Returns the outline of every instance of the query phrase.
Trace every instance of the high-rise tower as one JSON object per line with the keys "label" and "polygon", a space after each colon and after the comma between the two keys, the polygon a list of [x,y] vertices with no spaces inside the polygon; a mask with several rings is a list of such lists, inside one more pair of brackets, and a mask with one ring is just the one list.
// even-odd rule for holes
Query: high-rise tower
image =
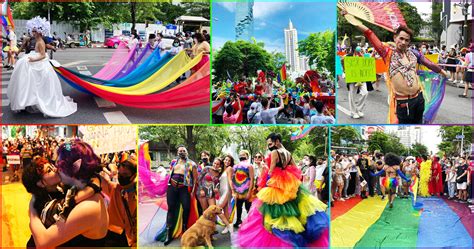
{"label": "high-rise tower", "polygon": [[235,19],[235,28],[236,40],[241,40],[250,41],[253,36],[254,28],[253,10],[254,2],[253,0],[248,1],[236,2]]}
{"label": "high-rise tower", "polygon": [[297,31],[293,26],[293,25],[290,18],[289,22],[288,29],[284,29],[285,39],[285,53],[286,59],[289,65],[289,71],[295,72],[296,71],[300,71],[300,62],[298,50],[298,40]]}

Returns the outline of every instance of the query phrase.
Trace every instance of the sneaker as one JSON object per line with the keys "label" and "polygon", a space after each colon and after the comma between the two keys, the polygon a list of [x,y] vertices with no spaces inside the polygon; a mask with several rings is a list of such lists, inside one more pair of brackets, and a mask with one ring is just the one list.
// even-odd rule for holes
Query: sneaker
{"label": "sneaker", "polygon": [[357,113],[359,117],[364,117],[364,113],[360,111],[357,112]]}
{"label": "sneaker", "polygon": [[389,208],[393,208],[393,203],[390,203]]}
{"label": "sneaker", "polygon": [[229,231],[228,227],[224,227],[226,228],[220,233],[223,234],[227,234]]}
{"label": "sneaker", "polygon": [[361,117],[356,113],[352,115],[352,118],[354,119],[358,119]]}

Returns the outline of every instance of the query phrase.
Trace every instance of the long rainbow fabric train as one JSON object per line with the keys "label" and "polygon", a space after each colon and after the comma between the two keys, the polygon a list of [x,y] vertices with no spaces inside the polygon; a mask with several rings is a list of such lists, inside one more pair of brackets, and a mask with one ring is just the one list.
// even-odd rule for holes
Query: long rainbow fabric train
{"label": "long rainbow fabric train", "polygon": [[393,208],[389,208],[387,199],[383,200],[379,197],[370,197],[366,199],[354,198],[341,202],[336,202],[331,209],[331,246],[337,248],[382,248],[386,247],[409,248],[421,247],[432,248],[472,248],[472,238],[474,234],[474,229],[472,225],[474,214],[471,214],[467,207],[463,204],[437,197],[421,198],[416,199],[423,207],[424,212],[414,210],[413,200],[395,198]]}
{"label": "long rainbow fabric train", "polygon": [[[161,55],[159,50],[152,50],[147,46],[141,50],[135,47],[127,48],[125,44],[121,43],[105,67],[93,76],[84,75],[65,68],[52,63],[55,70],[62,79],[76,89],[102,98],[115,103],[136,108],[157,109],[169,109],[188,108],[209,105],[209,95],[210,69],[208,57],[200,54],[191,59],[184,50],[173,56],[167,52]],[[196,71],[185,80],[172,88],[162,91],[176,81],[185,73],[192,69]],[[199,69],[195,66],[199,64],[204,64]]]}

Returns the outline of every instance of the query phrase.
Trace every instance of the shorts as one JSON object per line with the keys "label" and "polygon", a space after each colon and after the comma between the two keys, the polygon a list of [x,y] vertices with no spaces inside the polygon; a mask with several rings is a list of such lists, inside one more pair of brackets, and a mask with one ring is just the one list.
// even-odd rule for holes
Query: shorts
{"label": "shorts", "polygon": [[467,188],[467,182],[462,182],[464,183],[457,183],[457,189],[460,190],[466,190]]}
{"label": "shorts", "polygon": [[[12,50],[14,51],[12,52],[18,53],[19,51],[18,47],[14,46]],[[10,46],[6,46],[3,50],[4,52],[8,52],[10,50]]]}
{"label": "shorts", "polygon": [[474,71],[468,71],[465,73],[464,80],[464,81],[470,83],[474,83]]}

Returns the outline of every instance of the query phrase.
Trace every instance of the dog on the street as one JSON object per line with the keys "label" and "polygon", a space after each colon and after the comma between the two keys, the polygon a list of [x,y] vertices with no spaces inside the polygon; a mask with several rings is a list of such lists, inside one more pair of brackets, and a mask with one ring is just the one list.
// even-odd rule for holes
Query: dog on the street
{"label": "dog on the street", "polygon": [[212,243],[212,236],[216,230],[216,216],[220,216],[222,220],[224,218],[226,221],[228,223],[223,214],[222,208],[216,205],[212,205],[204,211],[202,216],[197,220],[195,224],[185,231],[181,238],[181,247],[185,248],[189,248],[201,246],[205,245],[209,248],[213,248]]}

